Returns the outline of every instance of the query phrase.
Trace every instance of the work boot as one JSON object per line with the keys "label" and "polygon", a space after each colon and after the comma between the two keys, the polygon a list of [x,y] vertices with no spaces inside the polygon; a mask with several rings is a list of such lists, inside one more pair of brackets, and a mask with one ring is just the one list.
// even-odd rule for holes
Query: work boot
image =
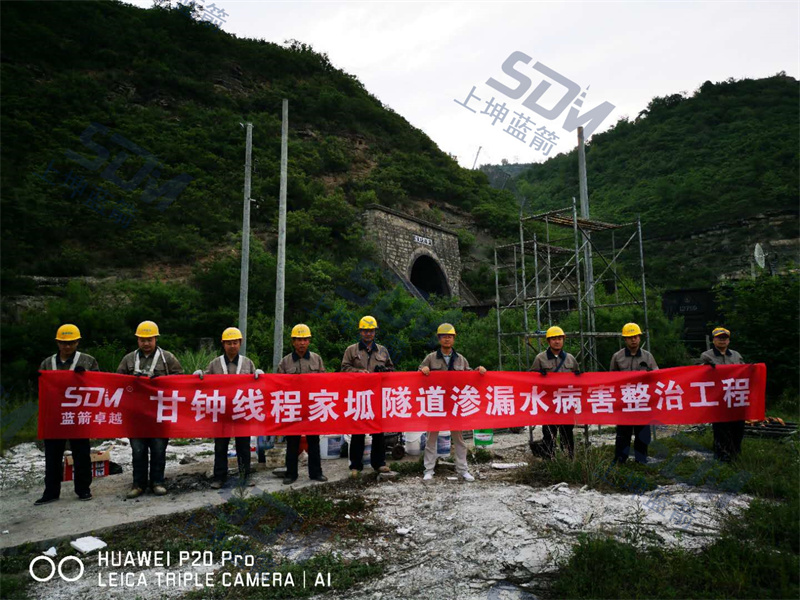
{"label": "work boot", "polygon": [[380,473],[386,473],[390,472],[390,468],[388,466],[384,465],[382,466],[381,466],[376,470]]}
{"label": "work boot", "polygon": [[469,472],[465,472],[461,474],[462,479],[467,482],[474,482],[475,480],[474,476],[472,476]]}
{"label": "work boot", "polygon": [[127,493],[126,497],[129,499],[133,499],[137,498],[143,494],[143,489],[139,487],[135,486],[131,488],[131,490]]}
{"label": "work boot", "polygon": [[211,490],[212,489],[220,489],[224,486],[224,482],[220,480],[214,480],[210,485]]}
{"label": "work boot", "polygon": [[33,503],[36,506],[38,506],[54,502],[60,499],[57,497],[52,497],[44,496],[44,495]]}
{"label": "work boot", "polygon": [[79,500],[84,501],[88,501],[92,499],[93,497],[90,491],[86,491],[78,494],[78,496]]}
{"label": "work boot", "polygon": [[283,480],[283,485],[289,485],[293,483],[297,480],[297,477],[286,476]]}
{"label": "work boot", "polygon": [[423,477],[423,482],[429,482],[433,480],[434,474],[432,473],[426,472]]}
{"label": "work boot", "polygon": [[323,482],[327,482],[328,480],[329,479],[325,476],[323,475],[319,475],[317,476],[309,478],[314,481]]}
{"label": "work boot", "polygon": [[355,469],[351,469],[349,477],[352,479],[358,479],[360,475],[360,471],[359,471]]}
{"label": "work boot", "polygon": [[155,496],[163,496],[167,494],[167,491],[165,487],[161,484],[154,484],[152,489]]}

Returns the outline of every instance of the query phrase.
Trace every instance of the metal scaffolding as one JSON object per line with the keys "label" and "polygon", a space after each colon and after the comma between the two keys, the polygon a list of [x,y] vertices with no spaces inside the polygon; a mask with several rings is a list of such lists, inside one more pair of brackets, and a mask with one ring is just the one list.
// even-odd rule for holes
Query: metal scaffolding
{"label": "metal scaffolding", "polygon": [[[569,339],[579,339],[579,349],[575,356],[585,371],[598,371],[607,369],[597,357],[597,340],[601,338],[619,338],[619,331],[596,331],[596,310],[603,308],[634,305],[643,308],[645,345],[649,351],[648,314],[641,223],[640,219],[630,223],[614,224],[579,217],[575,197],[571,206],[530,216],[519,215],[519,242],[495,247],[494,256],[497,320],[497,340],[500,369],[529,370],[536,353],[546,348],[542,343],[547,327],[558,324],[559,315],[577,311],[579,330],[566,332]],[[641,277],[641,290],[633,289],[617,274],[619,257],[638,248]],[[597,287],[613,283],[614,302],[601,304],[595,302]],[[531,223],[544,223],[544,241],[540,240],[540,234],[525,231]],[[501,284],[501,272],[513,270],[513,283]],[[504,316],[513,316],[515,321],[504,329]],[[625,242],[617,249],[617,233],[623,233]],[[533,274],[529,275],[530,260],[525,257],[532,257]],[[600,273],[595,273],[593,264],[597,259]]]}

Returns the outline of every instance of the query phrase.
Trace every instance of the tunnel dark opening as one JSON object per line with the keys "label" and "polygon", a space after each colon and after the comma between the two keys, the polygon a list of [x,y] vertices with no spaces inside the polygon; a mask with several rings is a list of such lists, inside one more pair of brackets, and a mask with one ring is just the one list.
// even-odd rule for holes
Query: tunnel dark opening
{"label": "tunnel dark opening", "polygon": [[432,293],[441,296],[449,296],[449,291],[444,273],[436,261],[427,255],[421,255],[414,263],[411,270],[410,281],[423,295],[427,299]]}

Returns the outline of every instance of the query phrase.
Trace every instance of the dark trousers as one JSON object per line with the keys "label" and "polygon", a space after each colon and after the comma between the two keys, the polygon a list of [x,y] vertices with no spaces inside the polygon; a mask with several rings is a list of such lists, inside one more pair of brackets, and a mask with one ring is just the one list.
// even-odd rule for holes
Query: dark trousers
{"label": "dark trousers", "polygon": [[745,421],[733,421],[729,422],[712,423],[714,455],[716,459],[725,462],[730,462],[736,458],[741,452],[741,446],[744,433]]}
{"label": "dark trousers", "polygon": [[[47,498],[59,498],[63,476],[63,457],[67,440],[61,439],[45,439],[44,443],[45,455],[45,490],[43,496]],[[92,476],[89,439],[69,439],[74,462],[73,469],[73,479],[75,493],[79,495],[85,492],[89,492],[92,480]]]}
{"label": "dark trousers", "polygon": [[630,451],[630,447],[631,435],[634,434],[634,454],[636,462],[647,463],[648,447],[651,437],[649,425],[620,425],[616,427],[615,453],[614,462],[623,463],[627,461]]}
{"label": "dark trousers", "polygon": [[[351,441],[349,446],[350,466],[350,470],[363,471],[363,455],[365,444],[365,434],[357,434],[351,436]],[[383,433],[372,434],[372,442],[370,460],[372,468],[376,470],[385,465],[385,442]]]}
{"label": "dark trousers", "polygon": [[574,425],[543,425],[543,447],[548,457],[553,457],[555,453],[556,436],[560,433],[560,446],[562,450],[566,450],[571,458],[574,458]]}
{"label": "dark trousers", "polygon": [[[298,459],[300,451],[300,446],[301,436],[286,436],[286,443],[287,445],[285,462],[287,471],[287,476],[296,479],[298,476]],[[322,475],[319,435],[307,435],[308,451],[308,464],[309,478],[318,477]]]}
{"label": "dark trousers", "polygon": [[[132,453],[133,486],[145,489],[150,485],[163,485],[166,459],[167,438],[134,438],[130,440]],[[148,475],[148,451],[149,453],[149,478]]]}
{"label": "dark trousers", "polygon": [[[228,450],[230,438],[227,437],[223,438],[215,438],[215,454],[213,475],[214,479],[223,482],[227,480],[228,474]],[[238,469],[240,477],[244,477],[250,474],[251,455],[250,444],[251,439],[249,436],[235,437],[235,445]]]}

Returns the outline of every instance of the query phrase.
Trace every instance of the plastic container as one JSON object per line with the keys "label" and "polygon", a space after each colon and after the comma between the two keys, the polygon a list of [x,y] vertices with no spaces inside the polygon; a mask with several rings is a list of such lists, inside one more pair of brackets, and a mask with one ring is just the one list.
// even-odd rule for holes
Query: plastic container
{"label": "plastic container", "polygon": [[404,434],[405,442],[404,446],[407,454],[411,456],[419,456],[424,452],[425,442],[427,437],[425,432],[408,432]]}
{"label": "plastic container", "polygon": [[473,437],[474,445],[477,447],[489,446],[493,444],[493,430],[489,429],[483,430],[473,430]]}
{"label": "plastic container", "polygon": [[363,457],[363,462],[366,463],[370,461],[371,454],[372,438],[368,433],[365,437],[365,441]]}
{"label": "plastic container", "polygon": [[343,435],[322,435],[320,438],[320,455],[322,460],[331,460],[340,458],[340,453],[343,441]]}
{"label": "plastic container", "polygon": [[437,456],[449,456],[451,451],[451,435],[449,431],[441,431],[438,433],[437,444]]}
{"label": "plastic container", "polygon": [[256,447],[258,451],[268,450],[274,448],[275,444],[275,436],[257,436],[257,442]]}
{"label": "plastic container", "polygon": [[[365,442],[363,457],[363,462],[367,462],[370,460],[371,452],[372,436],[366,433],[365,438]],[[352,435],[346,433],[343,437],[349,448],[352,443]]]}

